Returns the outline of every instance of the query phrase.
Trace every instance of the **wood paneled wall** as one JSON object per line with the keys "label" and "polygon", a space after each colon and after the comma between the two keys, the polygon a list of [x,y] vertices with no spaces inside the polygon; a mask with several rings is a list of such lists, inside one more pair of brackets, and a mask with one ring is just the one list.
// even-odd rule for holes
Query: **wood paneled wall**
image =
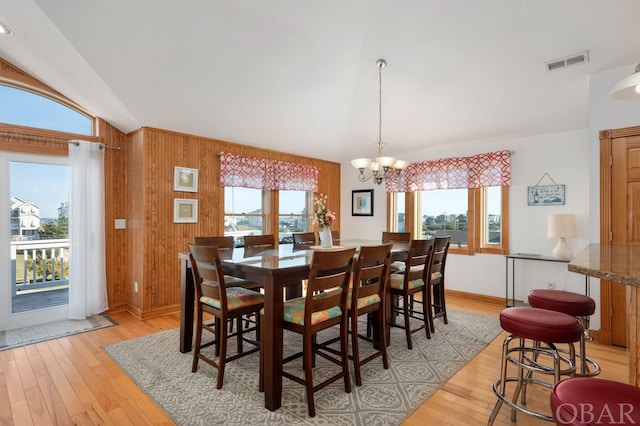
{"label": "wood paneled wall", "polygon": [[[146,318],[178,310],[180,300],[179,290],[180,276],[180,266],[177,253],[186,251],[186,245],[197,235],[221,235],[224,231],[223,189],[219,183],[219,158],[217,154],[222,151],[262,158],[312,165],[319,168],[319,192],[328,194],[330,207],[340,218],[340,164],[242,145],[151,128],[144,128],[127,136],[126,146],[127,228],[127,293],[131,295],[128,307],[135,316]],[[198,224],[173,223],[173,198],[198,199]],[[178,192],[173,190],[174,166],[199,169],[198,193]],[[133,281],[139,282],[139,293],[133,293]],[[277,230],[277,218],[273,218],[270,229]]]}

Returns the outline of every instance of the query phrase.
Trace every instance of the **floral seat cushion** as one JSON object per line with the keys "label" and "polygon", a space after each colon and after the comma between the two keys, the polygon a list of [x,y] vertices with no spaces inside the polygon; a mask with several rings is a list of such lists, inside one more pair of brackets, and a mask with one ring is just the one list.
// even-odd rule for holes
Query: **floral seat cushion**
{"label": "floral seat cushion", "polygon": [[[253,305],[259,305],[264,303],[264,296],[260,293],[240,287],[231,287],[227,289],[227,309],[230,310]],[[220,300],[204,296],[200,298],[200,302],[204,303],[217,309],[221,308]]]}
{"label": "floral seat cushion", "polygon": [[[391,288],[402,290],[404,289],[404,274],[391,274],[389,284]],[[417,279],[409,281],[408,285],[408,289],[418,288],[424,286],[424,283],[422,279]]]}
{"label": "floral seat cushion", "polygon": [[[361,309],[367,306],[373,305],[381,302],[381,299],[378,294],[373,294],[368,296],[358,298],[357,309]],[[347,304],[352,310],[352,294],[348,293]]]}
{"label": "floral seat cushion", "polygon": [[[284,321],[285,321],[300,325],[304,325],[305,303],[305,297],[298,298],[289,300],[284,303]],[[311,321],[313,325],[342,315],[342,311],[338,305],[322,311],[314,312],[311,316]],[[322,294],[316,297],[323,297]]]}

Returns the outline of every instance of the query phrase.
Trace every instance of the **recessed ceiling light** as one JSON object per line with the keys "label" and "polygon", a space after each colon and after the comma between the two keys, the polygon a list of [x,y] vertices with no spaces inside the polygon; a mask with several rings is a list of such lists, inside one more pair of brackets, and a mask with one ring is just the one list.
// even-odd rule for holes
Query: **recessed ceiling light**
{"label": "recessed ceiling light", "polygon": [[0,23],[0,34],[5,35],[12,35],[13,33],[13,32],[8,26],[1,22]]}

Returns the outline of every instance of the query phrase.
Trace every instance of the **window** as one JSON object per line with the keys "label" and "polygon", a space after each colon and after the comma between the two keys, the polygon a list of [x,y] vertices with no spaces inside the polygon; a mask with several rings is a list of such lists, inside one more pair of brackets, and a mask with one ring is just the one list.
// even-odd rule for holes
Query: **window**
{"label": "window", "polygon": [[467,189],[453,189],[451,190],[444,190],[422,191],[418,193],[420,210],[418,217],[420,218],[420,227],[422,238],[430,238],[436,235],[451,235],[451,246],[468,246],[468,215],[469,209]]}
{"label": "window", "polygon": [[225,211],[224,228],[224,235],[229,236],[233,236],[236,244],[240,246],[244,244],[243,236],[247,235],[259,235],[264,234],[265,230],[264,226],[265,222],[263,203],[263,191],[258,189],[238,187],[224,187],[224,207]]}
{"label": "window", "polygon": [[391,208],[392,216],[391,225],[389,230],[393,232],[405,232],[406,227],[405,222],[406,215],[405,212],[406,209],[405,204],[405,193],[397,193],[388,198],[391,200]]}
{"label": "window", "polygon": [[54,130],[78,134],[93,135],[93,119],[63,104],[32,92],[0,84],[0,122],[43,129]]}
{"label": "window", "polygon": [[388,214],[393,218],[390,229],[396,228],[400,230],[402,216],[396,214],[393,205],[401,203],[404,198],[407,206],[414,197],[417,208],[415,224],[407,224],[406,228],[417,230],[414,234],[422,238],[428,238],[438,235],[451,235],[451,252],[461,254],[485,253],[498,254],[508,253],[508,201],[509,187],[494,186],[483,188],[422,191],[407,194],[401,193],[393,194]]}
{"label": "window", "polygon": [[478,207],[478,212],[476,215],[476,228],[478,231],[475,236],[475,251],[482,253],[486,253],[503,254],[508,253],[508,201],[509,187],[504,187],[494,186],[471,190],[475,199],[475,203]]}
{"label": "window", "polygon": [[304,191],[279,191],[279,218],[278,223],[279,239],[280,243],[293,243],[292,232],[306,232],[312,229],[311,221],[313,217],[308,213],[312,210],[309,207],[310,202],[312,202],[312,193]]}

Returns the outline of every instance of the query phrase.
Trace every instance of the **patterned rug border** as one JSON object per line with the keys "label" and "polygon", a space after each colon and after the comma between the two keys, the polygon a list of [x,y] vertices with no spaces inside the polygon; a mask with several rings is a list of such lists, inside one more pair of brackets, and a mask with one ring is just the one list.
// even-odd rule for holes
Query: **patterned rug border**
{"label": "patterned rug border", "polygon": [[[414,334],[414,350],[407,350],[403,330],[392,328],[392,343],[390,347],[390,370],[384,370],[379,359],[363,366],[363,387],[354,386],[350,394],[345,393],[342,381],[336,382],[316,394],[316,418],[308,418],[303,386],[285,379],[283,383],[283,402],[281,408],[273,412],[264,409],[264,395],[258,392],[258,353],[227,363],[224,387],[220,390],[215,389],[216,370],[202,361],[196,374],[191,372],[192,353],[183,354],[178,351],[178,329],[171,329],[106,346],[102,348],[125,373],[179,425],[228,425],[267,424],[398,425],[409,416],[449,379],[486,347],[501,331],[497,317],[449,309],[449,325],[444,325],[441,320],[436,320],[436,331],[429,341],[422,332]],[[318,364],[314,372],[314,379],[321,380],[323,373],[335,367],[318,358]],[[293,368],[301,372],[301,364]],[[285,354],[292,352],[285,347]],[[285,335],[285,343],[291,338]]]}
{"label": "patterned rug border", "polygon": [[96,315],[83,320],[64,320],[11,330],[0,331],[0,352],[5,351],[60,338],[82,333],[118,325],[118,322],[106,314],[101,315]]}

